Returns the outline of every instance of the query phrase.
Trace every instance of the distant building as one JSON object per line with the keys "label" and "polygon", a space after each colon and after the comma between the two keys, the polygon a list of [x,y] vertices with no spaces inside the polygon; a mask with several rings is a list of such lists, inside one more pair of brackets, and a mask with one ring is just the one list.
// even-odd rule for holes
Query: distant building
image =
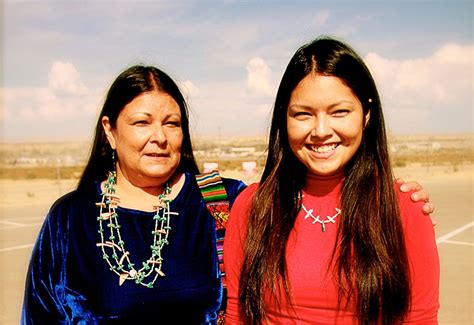
{"label": "distant building", "polygon": [[232,147],[229,152],[238,156],[247,156],[255,154],[256,150],[256,148],[254,147]]}
{"label": "distant building", "polygon": [[257,170],[257,163],[254,161],[248,161],[242,163],[242,167],[244,176],[252,176],[256,174]]}
{"label": "distant building", "polygon": [[205,162],[207,163],[203,163],[203,172],[210,172],[216,170],[218,170],[219,167],[218,163],[214,162]]}

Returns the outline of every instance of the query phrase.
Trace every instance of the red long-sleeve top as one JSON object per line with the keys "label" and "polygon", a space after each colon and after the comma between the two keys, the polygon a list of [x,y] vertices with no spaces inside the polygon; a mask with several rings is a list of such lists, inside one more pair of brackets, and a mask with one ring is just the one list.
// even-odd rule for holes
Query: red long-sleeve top
{"label": "red long-sleeve top", "polygon": [[[269,324],[356,324],[354,303],[350,301],[346,308],[337,310],[337,298],[338,288],[335,282],[335,275],[327,271],[335,244],[337,228],[344,213],[338,214],[340,193],[343,181],[341,177],[325,178],[311,177],[303,193],[303,204],[305,208],[301,209],[289,238],[286,253],[286,259],[293,306],[288,304],[283,292],[278,298],[281,307],[267,294],[265,298],[265,307]],[[432,223],[429,218],[422,213],[422,203],[415,203],[410,200],[410,193],[401,193],[396,185],[399,200],[406,245],[410,268],[410,277],[412,289],[412,302],[406,323],[429,324],[437,324],[437,315],[439,307],[439,260]],[[228,298],[226,324],[237,324],[242,323],[239,313],[238,290],[250,203],[258,185],[253,184],[240,194],[233,206],[227,229],[224,247],[224,258],[228,290]],[[324,233],[321,223],[315,220],[319,217],[320,221],[326,220]],[[345,306],[345,300],[339,306]]]}

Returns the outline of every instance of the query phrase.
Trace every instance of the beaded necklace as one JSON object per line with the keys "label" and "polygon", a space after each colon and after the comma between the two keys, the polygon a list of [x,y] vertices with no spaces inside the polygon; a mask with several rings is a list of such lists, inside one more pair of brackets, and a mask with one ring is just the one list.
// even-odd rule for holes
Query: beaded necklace
{"label": "beaded necklace", "polygon": [[305,194],[299,193],[296,200],[299,204],[299,208],[304,210],[306,214],[304,218],[305,220],[309,218],[313,219],[312,224],[316,224],[317,223],[321,224],[321,231],[325,233],[326,227],[326,223],[331,223],[335,224],[336,220],[335,220],[341,213],[341,209],[337,208],[335,208],[336,213],[332,216],[326,216],[326,218],[322,220],[320,215],[314,216],[313,212],[315,211],[312,209],[307,209],[304,205],[302,201]]}
{"label": "beaded necklace", "polygon": [[[168,197],[171,192],[169,181],[166,183],[163,193],[158,196],[158,203],[154,208],[156,209],[154,230],[152,231],[153,237],[153,243],[150,247],[152,253],[150,258],[144,262],[138,270],[129,258],[130,253],[125,248],[125,243],[122,238],[120,231],[121,226],[118,221],[118,216],[116,209],[120,201],[119,197],[115,195],[116,191],[116,171],[109,173],[107,180],[104,185],[106,190],[102,193],[102,201],[95,204],[100,208],[98,219],[99,223],[99,232],[102,242],[95,244],[102,249],[103,258],[107,263],[111,271],[119,276],[119,285],[121,285],[127,280],[132,280],[136,283],[151,289],[159,276],[166,276],[162,269],[163,260],[161,253],[163,247],[169,243],[167,239],[171,229],[170,224],[170,215],[178,215],[178,213],[170,211],[170,203],[172,200]],[[111,255],[105,250],[107,248],[111,249]],[[109,236],[105,235],[108,231]]]}
{"label": "beaded necklace", "polygon": [[326,228],[326,223],[333,223],[334,225],[336,217],[340,215],[341,213],[341,209],[337,208],[335,208],[336,213],[332,216],[326,216],[326,219],[321,219],[321,215],[314,216],[313,211],[313,209],[308,209],[303,205],[305,204],[301,204],[301,206],[306,214],[304,218],[304,219],[308,219],[309,218],[313,219],[312,224],[319,223],[321,224],[321,228],[322,232],[325,232]]}

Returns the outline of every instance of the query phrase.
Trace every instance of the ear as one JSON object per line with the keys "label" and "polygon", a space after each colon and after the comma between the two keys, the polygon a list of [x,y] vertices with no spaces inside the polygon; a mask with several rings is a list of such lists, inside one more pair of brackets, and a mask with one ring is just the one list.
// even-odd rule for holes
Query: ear
{"label": "ear", "polygon": [[113,131],[113,129],[110,123],[109,117],[107,116],[103,116],[101,122],[108,141],[112,149],[115,150],[116,148],[116,144],[114,135],[112,131]]}
{"label": "ear", "polygon": [[364,130],[365,128],[368,124],[370,119],[370,110],[367,110],[369,111],[365,114],[364,123]]}

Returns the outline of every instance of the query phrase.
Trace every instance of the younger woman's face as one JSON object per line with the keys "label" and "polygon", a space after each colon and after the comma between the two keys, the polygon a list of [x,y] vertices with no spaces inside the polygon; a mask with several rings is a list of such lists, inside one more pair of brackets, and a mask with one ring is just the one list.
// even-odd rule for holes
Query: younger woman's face
{"label": "younger woman's face", "polygon": [[308,74],[296,87],[292,92],[287,112],[287,128],[289,144],[296,157],[307,167],[309,172],[321,176],[328,176],[343,173],[345,168],[358,149],[361,143],[364,126],[370,115],[364,116],[362,104],[350,88],[343,83],[340,78],[315,74]]}

